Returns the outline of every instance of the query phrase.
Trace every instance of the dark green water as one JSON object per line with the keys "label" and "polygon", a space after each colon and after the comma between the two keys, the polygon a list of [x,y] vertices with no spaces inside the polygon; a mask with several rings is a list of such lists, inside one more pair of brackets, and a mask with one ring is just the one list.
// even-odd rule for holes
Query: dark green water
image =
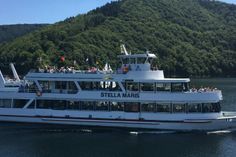
{"label": "dark green water", "polygon": [[[142,134],[134,135],[126,132],[108,131],[83,132],[77,129],[68,128],[60,129],[27,125],[19,124],[0,123],[0,157],[125,157],[157,156],[162,157],[162,156],[179,157],[236,157],[236,133],[213,134],[177,133],[164,133]],[[193,84],[196,86],[213,86],[223,90],[224,101],[223,104],[223,109],[227,110],[236,111],[236,79],[204,79],[200,80],[193,80]]]}

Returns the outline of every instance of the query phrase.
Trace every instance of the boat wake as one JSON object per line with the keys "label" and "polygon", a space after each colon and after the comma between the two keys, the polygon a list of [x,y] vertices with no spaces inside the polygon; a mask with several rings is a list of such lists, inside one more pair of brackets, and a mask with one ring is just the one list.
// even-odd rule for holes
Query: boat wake
{"label": "boat wake", "polygon": [[178,132],[175,131],[137,131],[139,132],[134,131],[130,131],[129,134],[134,135],[148,134],[173,134]]}
{"label": "boat wake", "polygon": [[233,132],[236,131],[236,130],[219,130],[217,131],[213,131],[207,132],[207,135],[214,134],[228,134]]}
{"label": "boat wake", "polygon": [[93,131],[94,130],[86,129],[41,129],[42,132],[46,132],[59,133],[73,132],[76,133],[74,132],[83,133],[92,133]]}

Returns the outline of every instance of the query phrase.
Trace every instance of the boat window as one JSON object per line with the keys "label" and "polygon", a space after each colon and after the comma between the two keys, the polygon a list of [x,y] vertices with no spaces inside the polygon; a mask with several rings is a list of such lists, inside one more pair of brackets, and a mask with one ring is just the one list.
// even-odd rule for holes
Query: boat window
{"label": "boat window", "polygon": [[78,90],[74,82],[72,81],[39,81],[40,86],[41,86],[44,93],[63,93],[74,94],[78,92]]}
{"label": "boat window", "polygon": [[109,90],[107,89],[111,88],[112,84],[112,82],[108,81],[101,81],[100,83],[99,90]]}
{"label": "boat window", "polygon": [[156,86],[157,91],[170,91],[171,89],[171,84],[169,83],[157,83]]}
{"label": "boat window", "polygon": [[127,112],[140,112],[140,106],[138,102],[125,102],[125,106],[124,111]]}
{"label": "boat window", "polygon": [[52,105],[52,109],[57,110],[65,110],[67,107],[67,101],[63,100],[56,100],[58,101],[53,101]]}
{"label": "boat window", "polygon": [[189,91],[190,87],[189,83],[183,83],[183,87],[184,87],[183,91],[186,91],[184,92]]}
{"label": "boat window", "polygon": [[149,58],[146,60],[148,61],[146,62],[151,64],[153,62],[153,58]]}
{"label": "boat window", "polygon": [[141,111],[144,112],[156,112],[156,104],[154,103],[141,103]]}
{"label": "boat window", "polygon": [[155,84],[153,83],[140,83],[140,91],[155,91]]}
{"label": "boat window", "polygon": [[170,112],[170,104],[157,104],[156,108],[157,112]]}
{"label": "boat window", "polygon": [[119,85],[118,82],[106,81],[101,81],[100,84],[99,90],[114,91],[122,91],[122,90]]}
{"label": "boat window", "polygon": [[93,82],[82,81],[80,82],[79,83],[79,84],[82,90],[97,91],[97,90],[102,91],[100,90],[105,91],[120,91],[122,90],[117,82],[109,81],[103,81],[97,82],[99,81]]}
{"label": "boat window", "polygon": [[221,107],[219,103],[204,103],[206,104],[202,104],[202,112],[206,113],[209,112],[220,112],[221,111]]}
{"label": "boat window", "polygon": [[110,82],[112,83],[111,86],[110,91],[122,91],[122,90],[118,82]]}
{"label": "boat window", "polygon": [[123,83],[123,85],[127,91],[139,91],[139,83],[137,82],[130,82],[126,81],[128,82]]}
{"label": "boat window", "polygon": [[204,103],[206,104],[202,104],[202,112],[207,113],[208,112],[212,112],[213,111],[212,106],[212,104],[210,103]]}
{"label": "boat window", "polygon": [[55,81],[55,89],[58,89],[63,90],[67,89],[67,82],[65,81]]}
{"label": "boat window", "polygon": [[124,103],[122,102],[111,102],[111,107],[110,105],[111,111],[124,111]]}
{"label": "boat window", "polygon": [[[35,82],[29,82],[28,85],[29,89],[29,93],[33,93],[39,90]],[[27,87],[27,84],[26,85]]]}
{"label": "boat window", "polygon": [[24,84],[21,84],[19,88],[19,92],[36,93],[34,92],[38,91],[38,88],[35,82],[33,81],[28,81]]}
{"label": "boat window", "polygon": [[38,81],[40,86],[41,86],[41,87],[43,91],[43,92],[47,93],[51,93],[50,86],[51,83],[48,81]]}
{"label": "boat window", "polygon": [[136,64],[135,58],[130,58],[130,64]]}
{"label": "boat window", "polygon": [[82,90],[88,90],[97,89],[98,88],[96,83],[94,82],[95,83],[91,82],[81,81],[83,82],[79,82],[79,84]]}
{"label": "boat window", "polygon": [[14,99],[13,102],[13,108],[23,108],[29,100],[27,99]]}
{"label": "boat window", "polygon": [[51,109],[52,108],[52,104],[53,100],[49,101],[51,100],[37,100],[36,102],[37,102],[36,104],[36,108],[43,109]]}
{"label": "boat window", "polygon": [[201,112],[202,111],[201,106],[202,108],[202,104],[188,104],[188,112],[192,113],[195,112]]}
{"label": "boat window", "polygon": [[173,112],[176,112],[174,113],[179,112],[185,112],[185,106],[187,105],[183,104],[173,104]]}
{"label": "boat window", "polygon": [[96,102],[95,106],[95,110],[98,111],[108,111],[109,107],[109,102]]}
{"label": "boat window", "polygon": [[184,91],[184,87],[183,83],[172,83],[171,86],[171,91],[174,92],[180,92]]}
{"label": "boat window", "polygon": [[213,112],[220,112],[221,110],[221,106],[219,102],[217,103],[212,103],[213,108]]}
{"label": "boat window", "polygon": [[92,110],[90,111],[94,110],[94,108],[95,102],[91,102],[85,101],[83,102],[81,102],[81,110]]}
{"label": "boat window", "polygon": [[76,87],[75,82],[71,81],[69,81],[68,84],[68,94],[74,94],[78,92],[77,85]]}
{"label": "boat window", "polygon": [[137,64],[144,64],[146,60],[146,58],[137,58]]}
{"label": "boat window", "polygon": [[64,100],[37,100],[36,107],[42,109],[46,109],[61,110],[65,110],[67,107],[68,102]]}
{"label": "boat window", "polygon": [[27,108],[28,109],[34,109],[35,107],[35,100],[33,100]]}
{"label": "boat window", "polygon": [[0,99],[0,108],[11,108],[11,106],[12,100],[10,99]]}
{"label": "boat window", "polygon": [[122,60],[123,64],[129,64],[129,58],[123,58]]}
{"label": "boat window", "polygon": [[80,102],[76,101],[69,101],[67,107],[68,110],[80,110],[81,109],[80,106]]}

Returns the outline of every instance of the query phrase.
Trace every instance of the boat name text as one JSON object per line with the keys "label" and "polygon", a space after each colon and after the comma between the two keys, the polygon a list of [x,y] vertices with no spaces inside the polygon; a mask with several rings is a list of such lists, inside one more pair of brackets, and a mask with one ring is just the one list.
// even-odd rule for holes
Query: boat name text
{"label": "boat name text", "polygon": [[102,92],[101,95],[101,97],[114,98],[139,98],[139,96],[140,98],[139,93],[108,93]]}

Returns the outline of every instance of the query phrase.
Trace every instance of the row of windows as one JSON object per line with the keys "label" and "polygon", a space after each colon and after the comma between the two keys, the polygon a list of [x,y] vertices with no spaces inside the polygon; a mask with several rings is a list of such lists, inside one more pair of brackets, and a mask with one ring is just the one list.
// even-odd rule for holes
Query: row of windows
{"label": "row of windows", "polygon": [[162,91],[175,92],[179,92],[188,91],[189,89],[189,83],[143,83],[128,81],[124,82],[123,83],[124,88],[128,91],[152,91],[150,92],[157,91]]}
{"label": "row of windows", "polygon": [[[142,83],[130,81],[125,81],[127,82],[122,82],[123,86],[124,86],[125,90],[130,91],[169,91],[175,92],[179,91],[188,91],[189,87],[188,83]],[[99,82],[89,82],[81,81],[83,82],[79,82],[79,84],[82,90],[87,90],[92,91],[97,90],[116,91],[121,91],[121,89],[118,83],[116,82],[103,81]]]}
{"label": "row of windows", "polygon": [[[145,83],[135,82],[127,80],[128,81],[122,82],[122,83],[126,91],[146,91],[153,92],[158,91],[177,92],[181,92],[188,91],[189,89],[189,83]],[[78,92],[78,90],[74,82],[72,81],[39,81],[39,85],[40,85],[44,93],[61,93],[74,94]],[[106,81],[80,81],[82,82],[78,82],[82,90],[95,91],[122,91],[120,86],[119,86],[118,82]],[[25,86],[20,86],[19,91],[22,92],[36,92],[39,90],[38,89],[35,83],[31,82],[32,83],[28,82]]]}
{"label": "row of windows", "polygon": [[10,107],[17,108],[23,108],[24,106],[28,101],[29,100],[21,99],[14,99],[16,100],[10,99],[0,99],[0,108],[12,108]]}
{"label": "row of windows", "polygon": [[78,90],[74,82],[72,81],[39,81],[39,83],[44,93],[63,93],[74,94],[78,92]]}
{"label": "row of windows", "polygon": [[154,58],[147,58],[139,57],[141,58],[137,57],[139,58],[123,58],[121,59],[122,63],[122,64],[126,65],[127,64],[140,64],[151,63],[153,59]]}
{"label": "row of windows", "polygon": [[82,90],[87,90],[92,91],[96,90],[103,91],[103,90],[110,91],[122,91],[118,83],[117,82],[103,81],[99,81],[93,82],[95,81],[91,82],[93,81],[90,82],[86,81],[81,81],[83,82],[78,82]]}
{"label": "row of windows", "polygon": [[[198,112],[208,113],[209,112],[220,112],[221,108],[219,103],[209,103],[201,104],[203,103],[189,104],[169,104],[149,103],[127,102],[104,102],[82,101],[75,101],[55,100],[36,100],[31,103],[28,108],[38,108],[42,109],[69,110],[81,110],[102,111],[115,111],[136,112],[172,112],[176,113],[187,112],[191,113]],[[4,99],[6,100],[0,100],[0,107],[3,108],[10,108],[11,106],[14,108],[23,108],[24,106],[27,102],[27,100],[8,100]]]}
{"label": "row of windows", "polygon": [[[123,86],[124,86],[125,90],[130,91],[152,91],[150,92],[159,91],[178,92],[188,91],[189,89],[189,83],[144,83],[129,81],[125,81],[127,82],[122,82]],[[84,82],[79,82],[79,84],[82,90],[98,90],[117,91],[121,91],[121,89],[118,83],[116,82],[103,81],[101,82],[88,82],[82,81]]]}

